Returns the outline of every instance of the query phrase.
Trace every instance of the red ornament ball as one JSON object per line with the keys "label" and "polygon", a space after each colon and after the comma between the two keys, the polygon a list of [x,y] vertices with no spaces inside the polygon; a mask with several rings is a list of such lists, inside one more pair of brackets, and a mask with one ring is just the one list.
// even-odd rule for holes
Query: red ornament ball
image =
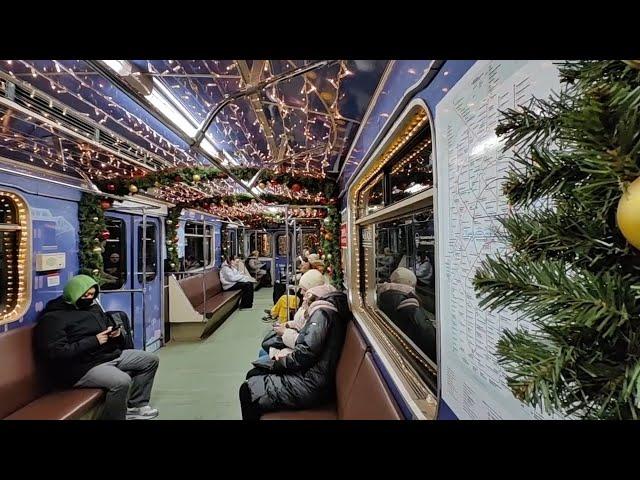
{"label": "red ornament ball", "polygon": [[111,208],[112,204],[110,200],[107,200],[105,199],[100,201],[100,207],[104,210]]}
{"label": "red ornament ball", "polygon": [[101,239],[104,240],[108,240],[110,237],[110,233],[109,231],[105,229],[100,234]]}
{"label": "red ornament ball", "polygon": [[107,190],[111,192],[114,192],[116,190],[116,186],[113,184],[111,183],[107,185]]}

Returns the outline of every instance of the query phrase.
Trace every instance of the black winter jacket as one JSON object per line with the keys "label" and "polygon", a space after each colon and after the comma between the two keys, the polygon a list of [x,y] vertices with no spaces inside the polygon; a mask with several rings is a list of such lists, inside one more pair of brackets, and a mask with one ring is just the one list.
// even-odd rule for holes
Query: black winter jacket
{"label": "black winter jacket", "polygon": [[337,313],[329,309],[320,308],[314,312],[299,333],[294,351],[280,360],[266,362],[271,365],[271,370],[265,370],[265,374],[250,377],[247,381],[253,401],[258,403],[261,409],[266,410],[309,408],[327,403],[335,399],[335,375],[337,365],[343,346],[347,323],[351,317],[345,293],[333,292],[320,299],[330,303],[337,309]]}
{"label": "black winter jacket", "polygon": [[124,335],[109,339],[101,346],[95,336],[105,330],[110,326],[115,327],[114,321],[102,311],[101,307],[95,304],[87,309],[79,309],[75,306],[64,301],[61,296],[48,302],[35,328],[35,346],[38,357],[49,374],[55,386],[66,388],[71,387],[87,373],[94,366],[107,362],[119,357],[126,343]]}
{"label": "black winter jacket", "polygon": [[378,294],[378,306],[393,323],[403,332],[430,358],[437,363],[436,342],[436,333],[434,325],[427,317],[424,308],[417,306],[408,306],[402,307],[402,303],[410,299],[415,299],[415,304],[419,303],[416,295],[412,293],[408,293],[391,288]]}

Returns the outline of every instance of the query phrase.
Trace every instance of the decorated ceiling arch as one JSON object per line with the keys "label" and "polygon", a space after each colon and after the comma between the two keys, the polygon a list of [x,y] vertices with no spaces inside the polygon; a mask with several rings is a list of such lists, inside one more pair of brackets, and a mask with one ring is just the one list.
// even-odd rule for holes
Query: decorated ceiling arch
{"label": "decorated ceiling arch", "polygon": [[[97,192],[84,195],[78,212],[81,220],[82,269],[102,281],[110,281],[102,270],[100,254],[108,237],[101,212],[111,207],[113,196],[147,196],[173,204],[166,219],[168,270],[177,265],[176,229],[180,212],[185,208],[197,209],[251,227],[283,222],[282,213],[275,206],[290,205],[289,213],[301,222],[322,220],[328,261],[339,262],[335,254],[338,222],[336,178],[389,62],[374,60],[4,60],[0,61],[0,157],[81,179]],[[311,206],[330,206],[329,210]]]}

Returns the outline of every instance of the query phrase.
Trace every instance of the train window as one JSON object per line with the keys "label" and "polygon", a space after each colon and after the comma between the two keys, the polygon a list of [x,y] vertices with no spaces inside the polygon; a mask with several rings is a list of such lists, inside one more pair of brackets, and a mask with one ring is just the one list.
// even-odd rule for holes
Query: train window
{"label": "train window", "polygon": [[246,257],[245,251],[244,238],[245,232],[243,228],[242,230],[238,230],[237,237],[237,247],[238,255],[241,256]]}
{"label": "train window", "polygon": [[438,390],[438,326],[436,294],[436,256],[434,210],[435,193],[431,136],[428,111],[416,104],[395,124],[394,129],[360,173],[349,190],[349,201],[352,230],[351,242],[354,247],[347,252],[353,271],[347,273],[347,285],[358,294],[352,304],[353,311],[359,320],[371,326],[372,334],[378,338],[396,372],[403,381],[409,395],[427,418],[435,418]]}
{"label": "train window", "polygon": [[6,323],[16,320],[24,314],[30,304],[30,278],[31,274],[29,256],[30,237],[28,213],[28,206],[22,198],[10,192],[0,191],[0,324]]}
{"label": "train window", "polygon": [[146,271],[146,281],[148,282],[152,281],[156,278],[158,262],[157,253],[157,230],[155,224],[147,224],[146,229],[146,265],[143,265],[143,257],[145,256],[143,253],[143,226],[139,224],[138,231],[138,281],[143,282],[143,277],[142,273]]}
{"label": "train window", "polygon": [[371,213],[383,207],[385,203],[384,200],[384,175],[382,172],[372,180],[371,184],[362,191],[360,195],[360,209],[359,213],[361,217]]}
{"label": "train window", "polygon": [[237,230],[235,229],[225,228],[222,233],[222,253],[224,256],[233,255],[238,255],[237,248],[238,244],[237,239]]}
{"label": "train window", "polygon": [[272,255],[271,234],[264,232],[255,232],[250,235],[249,249],[251,253],[257,249],[260,257],[271,257]]}
{"label": "train window", "polygon": [[300,249],[301,253],[304,249],[309,249],[310,252],[316,252],[320,246],[319,237],[317,233],[302,233],[301,238],[302,248]]}
{"label": "train window", "polygon": [[375,266],[377,306],[395,326],[407,336],[428,358],[437,363],[435,330],[436,326],[434,248],[434,221],[432,207],[422,211],[374,225],[375,235],[376,257]]}
{"label": "train window", "polygon": [[126,283],[128,274],[127,269],[127,261],[126,236],[125,223],[122,219],[110,217],[105,217],[106,227],[110,234],[106,242],[103,257],[104,270],[108,277],[107,282],[101,286],[101,290],[118,290]]}
{"label": "train window", "polygon": [[286,235],[282,234],[280,234],[277,238],[277,255],[282,256],[286,256],[288,253],[287,243],[286,239]]}
{"label": "train window", "polygon": [[214,242],[213,241],[213,226],[195,222],[188,222],[185,225],[185,270],[192,270],[211,266],[213,255]]}
{"label": "train window", "polygon": [[389,204],[393,204],[410,196],[431,188],[433,185],[433,172],[431,140],[429,128],[424,128],[417,137],[410,148],[393,160],[389,168],[390,199]]}

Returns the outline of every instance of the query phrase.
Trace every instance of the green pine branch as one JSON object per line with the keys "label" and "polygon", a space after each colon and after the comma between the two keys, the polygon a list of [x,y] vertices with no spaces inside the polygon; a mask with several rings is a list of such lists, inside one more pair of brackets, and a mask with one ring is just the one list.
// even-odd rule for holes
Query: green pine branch
{"label": "green pine branch", "polygon": [[631,256],[632,252],[615,227],[594,214],[593,210],[581,208],[578,203],[562,202],[555,208],[547,208],[523,212],[499,219],[502,229],[498,237],[520,255],[527,256],[530,261],[561,260],[585,269],[598,272],[618,268],[621,257]]}
{"label": "green pine branch", "polygon": [[614,335],[618,328],[640,315],[640,307],[637,303],[627,276],[608,271],[598,275],[586,270],[579,270],[562,261],[553,260],[540,262],[523,259],[515,255],[508,257],[497,255],[485,259],[477,270],[473,283],[480,300],[479,307],[491,310],[500,310],[507,308],[525,316],[532,323],[540,328],[561,325],[577,326],[594,329],[604,338]]}

